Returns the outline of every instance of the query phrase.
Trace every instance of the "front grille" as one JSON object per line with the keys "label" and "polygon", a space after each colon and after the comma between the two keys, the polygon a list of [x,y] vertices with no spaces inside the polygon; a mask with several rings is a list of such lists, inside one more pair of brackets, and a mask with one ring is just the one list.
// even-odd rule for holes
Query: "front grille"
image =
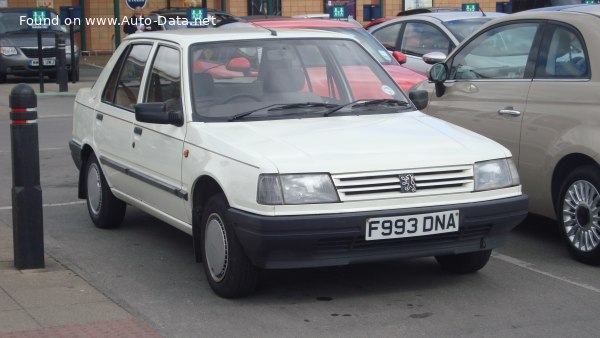
{"label": "front grille", "polygon": [[[38,48],[30,47],[21,47],[21,51],[29,58],[38,58],[39,56],[39,50]],[[42,58],[56,57],[57,53],[56,48],[52,47],[48,48],[42,48],[42,50],[41,54]]]}
{"label": "front grille", "polygon": [[[470,165],[456,166],[432,168],[425,168],[389,171],[381,172],[365,172],[359,173],[337,174],[332,175],[335,186],[342,201],[352,201],[410,197],[469,192],[473,191],[473,167]],[[413,174],[415,179],[416,187],[416,192],[402,193],[400,175],[405,174]]]}
{"label": "front grille", "polygon": [[484,224],[461,229],[457,232],[434,235],[395,239],[366,241],[364,235],[358,236],[354,236],[327,238],[319,240],[317,247],[318,252],[324,254],[329,254],[350,253],[371,250],[379,250],[394,249],[400,246],[407,248],[414,248],[416,249],[433,245],[440,245],[480,239],[486,236],[489,232],[492,226],[491,224]]}

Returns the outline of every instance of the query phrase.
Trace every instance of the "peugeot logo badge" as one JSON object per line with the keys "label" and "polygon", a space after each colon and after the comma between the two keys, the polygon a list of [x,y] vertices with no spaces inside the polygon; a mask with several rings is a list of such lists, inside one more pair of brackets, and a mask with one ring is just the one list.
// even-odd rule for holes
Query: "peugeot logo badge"
{"label": "peugeot logo badge", "polygon": [[400,184],[400,192],[402,193],[417,192],[415,179],[413,174],[401,174],[400,176],[399,174]]}

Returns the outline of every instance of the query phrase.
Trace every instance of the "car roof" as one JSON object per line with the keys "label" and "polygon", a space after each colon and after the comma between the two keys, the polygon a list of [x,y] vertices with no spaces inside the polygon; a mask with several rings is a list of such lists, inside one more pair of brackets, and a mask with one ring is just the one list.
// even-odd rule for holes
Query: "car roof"
{"label": "car roof", "polygon": [[[494,18],[506,16],[507,14],[503,13],[491,12],[485,12],[485,16],[480,12],[468,12],[458,11],[456,12],[441,12],[425,13],[417,14],[406,16],[401,16],[385,22],[387,24],[399,21],[413,20],[421,18],[428,19],[436,21],[445,22],[456,20],[472,19],[485,17],[490,18]],[[380,25],[374,26],[379,27]]]}
{"label": "car roof", "polygon": [[295,18],[272,18],[270,19],[263,19],[249,20],[250,23],[264,27],[273,28],[339,28],[360,28],[355,25],[351,23],[344,21],[321,19]]}
{"label": "car roof", "polygon": [[523,12],[569,12],[588,13],[597,15],[600,14],[600,5],[594,4],[576,4],[572,5],[568,5],[548,7],[538,8],[530,10]]}
{"label": "car roof", "polygon": [[123,41],[138,40],[158,40],[175,42],[183,46],[188,46],[195,43],[202,42],[263,39],[300,38],[335,38],[357,40],[348,35],[336,32],[309,30],[275,29],[253,28],[215,29],[207,29],[196,28],[194,29],[186,29],[165,31],[147,32],[136,34],[132,34],[126,37]]}

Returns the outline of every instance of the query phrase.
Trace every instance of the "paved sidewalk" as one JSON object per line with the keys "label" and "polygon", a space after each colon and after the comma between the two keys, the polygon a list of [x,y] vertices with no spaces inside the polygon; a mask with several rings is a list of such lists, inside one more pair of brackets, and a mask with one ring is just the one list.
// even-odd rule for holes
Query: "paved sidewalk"
{"label": "paved sidewalk", "polygon": [[135,318],[80,277],[49,256],[45,256],[45,269],[19,270],[14,269],[13,236],[11,227],[0,221],[0,338],[19,337],[160,337],[150,326]]}

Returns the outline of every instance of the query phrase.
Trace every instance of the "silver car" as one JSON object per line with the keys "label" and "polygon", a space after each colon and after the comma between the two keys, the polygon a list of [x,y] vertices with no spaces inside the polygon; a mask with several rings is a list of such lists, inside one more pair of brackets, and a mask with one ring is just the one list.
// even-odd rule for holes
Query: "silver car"
{"label": "silver car", "polygon": [[445,62],[434,65],[429,74],[433,83],[423,83],[417,89],[428,89],[432,93],[427,113],[492,138],[510,149],[517,163],[524,190],[530,196],[530,212],[556,219],[569,250],[579,261],[600,265],[600,116],[598,108],[600,101],[600,5],[581,5],[541,11],[521,12],[495,21],[487,25],[458,47]]}
{"label": "silver car", "polygon": [[388,49],[394,51],[399,51],[407,55],[407,61],[403,66],[425,75],[431,66],[422,59],[423,55],[434,52],[448,55],[458,44],[481,26],[493,19],[507,14],[491,12],[487,13],[477,12],[440,12],[438,13],[428,13],[399,17],[369,28],[368,31],[372,34]]}

